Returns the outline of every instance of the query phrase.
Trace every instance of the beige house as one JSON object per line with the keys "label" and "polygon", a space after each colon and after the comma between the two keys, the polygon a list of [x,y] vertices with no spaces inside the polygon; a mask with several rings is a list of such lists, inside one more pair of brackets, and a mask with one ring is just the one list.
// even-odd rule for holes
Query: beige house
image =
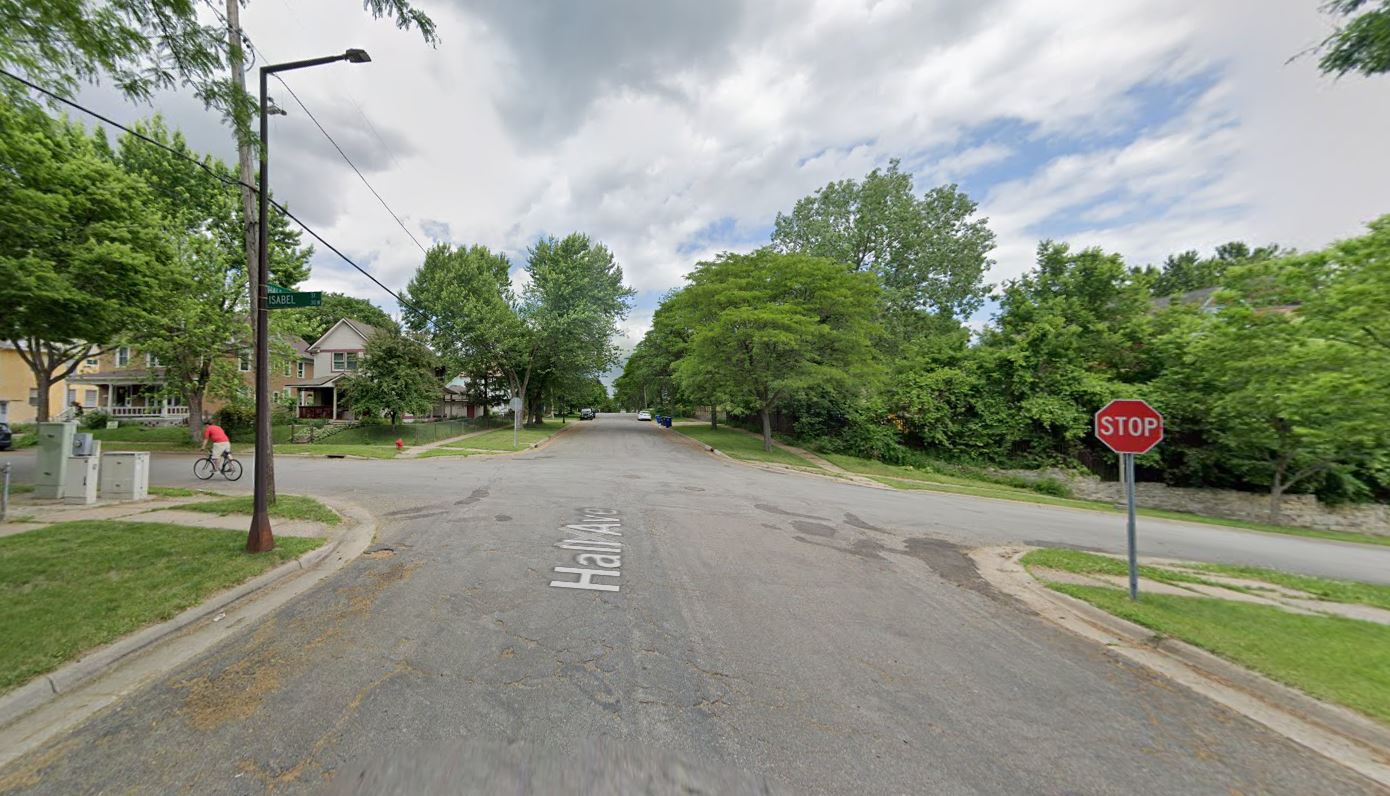
{"label": "beige house", "polygon": [[286,383],[286,391],[293,390],[298,400],[298,416],[302,419],[350,420],[354,419],[351,411],[341,399],[339,387],[342,379],[358,371],[364,356],[367,340],[379,331],[376,327],[350,318],[342,318],[331,327],[316,341],[307,347],[306,357],[312,362],[306,373]]}
{"label": "beige house", "polygon": [[[0,422],[11,424],[35,422],[37,416],[38,388],[32,370],[11,341],[0,339]],[[49,394],[49,413],[55,418],[66,410],[75,401],[80,401],[83,396],[81,388],[74,388],[66,378],[51,384]],[[93,360],[87,360],[78,365],[77,373],[91,369]]]}

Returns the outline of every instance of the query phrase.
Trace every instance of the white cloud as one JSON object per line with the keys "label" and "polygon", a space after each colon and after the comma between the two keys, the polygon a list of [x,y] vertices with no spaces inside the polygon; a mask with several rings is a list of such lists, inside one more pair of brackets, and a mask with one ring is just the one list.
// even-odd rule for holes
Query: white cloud
{"label": "white cloud", "polygon": [[[896,156],[918,172],[918,188],[990,174],[974,191],[1001,240],[992,279],[1012,277],[1029,266],[1040,235],[1118,249],[1137,263],[1235,238],[1315,247],[1390,209],[1384,191],[1390,175],[1382,144],[1390,135],[1390,80],[1321,79],[1310,61],[1284,62],[1326,33],[1314,4],[1303,0],[1195,0],[915,2],[904,0],[727,0],[702,4],[458,1],[430,7],[443,41],[432,51],[417,36],[327,0],[275,3],[253,2],[244,18],[264,56],[286,60],[362,46],[374,55],[368,66],[333,65],[286,76],[423,242],[426,226],[458,243],[483,243],[519,258],[538,235],[584,231],[612,247],[634,287],[653,294],[675,286],[698,258],[761,243],[776,213],[829,180],[858,176]],[[393,287],[403,287],[422,255],[286,96],[272,134],[274,189]],[[225,137],[190,100],[163,99],[159,105],[201,145],[229,156]],[[1140,89],[1159,96],[1202,76],[1203,89],[1164,118],[1148,118]],[[319,266],[311,283],[382,300],[378,289],[350,272]],[[1020,140],[992,140],[986,132],[1003,123],[1032,134]]]}

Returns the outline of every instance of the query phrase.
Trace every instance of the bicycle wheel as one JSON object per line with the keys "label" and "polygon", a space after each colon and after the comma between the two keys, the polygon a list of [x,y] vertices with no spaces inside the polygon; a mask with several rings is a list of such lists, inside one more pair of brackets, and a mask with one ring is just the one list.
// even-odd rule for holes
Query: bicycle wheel
{"label": "bicycle wheel", "polygon": [[216,471],[216,467],[210,458],[200,458],[195,461],[193,468],[194,473],[197,478],[204,481],[212,478]]}
{"label": "bicycle wheel", "polygon": [[230,481],[236,481],[241,477],[243,470],[241,463],[237,460],[233,459],[227,459],[223,464],[221,470],[223,477]]}

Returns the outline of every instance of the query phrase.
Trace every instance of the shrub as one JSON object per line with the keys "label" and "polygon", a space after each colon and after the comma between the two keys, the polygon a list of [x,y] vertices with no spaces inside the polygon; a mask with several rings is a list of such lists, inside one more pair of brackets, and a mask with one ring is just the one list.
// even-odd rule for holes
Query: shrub
{"label": "shrub", "polygon": [[218,410],[214,417],[216,423],[229,433],[254,430],[255,424],[255,407],[245,404],[231,403]]}
{"label": "shrub", "polygon": [[85,412],[81,417],[79,422],[82,428],[87,429],[100,429],[105,428],[108,421],[111,420],[111,416],[105,412],[100,410]]}

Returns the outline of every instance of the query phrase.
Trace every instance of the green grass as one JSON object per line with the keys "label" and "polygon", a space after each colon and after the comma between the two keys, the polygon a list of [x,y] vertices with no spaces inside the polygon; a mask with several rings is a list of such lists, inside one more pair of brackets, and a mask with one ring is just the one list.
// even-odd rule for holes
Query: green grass
{"label": "green grass", "polygon": [[487,455],[489,454],[470,451],[455,447],[444,446],[424,451],[417,455],[417,458],[454,457],[461,457],[477,455]]}
{"label": "green grass", "polygon": [[1317,697],[1338,703],[1390,724],[1390,626],[1338,617],[1298,615],[1269,606],[1206,598],[1146,594],[1137,602],[1130,601],[1126,592],[1118,589],[1051,583],[1052,589],[1086,601],[1115,615],[1159,633],[1182,640]]}
{"label": "green grass", "polygon": [[191,497],[200,494],[200,491],[181,487],[150,486],[148,490],[150,495],[154,496],[171,497]]}
{"label": "green grass", "polygon": [[764,450],[761,438],[741,431],[723,428],[712,430],[706,426],[687,426],[671,429],[719,450],[732,458],[781,464],[816,470],[821,470],[806,459],[776,447],[770,452]]}
{"label": "green grass", "polygon": [[[452,443],[450,447],[471,449],[508,451],[513,449],[513,430],[509,428],[501,428],[478,436]],[[522,428],[518,435],[518,450],[525,448],[534,443],[545,440],[565,427],[558,423],[550,423],[540,426],[527,426]]]}
{"label": "green grass", "polygon": [[1359,604],[1390,610],[1390,586],[1352,581],[1335,580],[1284,572],[1256,567],[1215,564],[1192,564],[1189,568],[1226,576],[1261,581],[1303,591],[1323,600],[1340,603]]}
{"label": "green grass", "polygon": [[277,455],[283,454],[296,455],[349,455],[381,459],[388,459],[396,457],[396,449],[393,445],[341,444],[316,443],[276,445],[275,451]]}
{"label": "green grass", "polygon": [[323,539],[280,537],[274,551],[256,555],[244,553],[245,532],[185,527],[171,524],[104,521],[61,523],[0,539],[0,639],[0,691],[9,690],[92,649],[152,623],[164,621],[212,595],[319,546]]}
{"label": "green grass", "polygon": [[12,495],[17,494],[22,494],[31,493],[35,490],[35,486],[31,484],[21,484],[11,483],[9,488]]}
{"label": "green grass", "polygon": [[[325,505],[310,497],[294,495],[280,495],[274,504],[269,506],[269,516],[287,519],[300,519],[316,521],[329,525],[338,525],[342,519]],[[221,515],[234,514],[252,514],[253,497],[248,495],[211,501],[187,504],[178,508],[182,510],[197,511]]]}
{"label": "green grass", "polygon": [[[1042,567],[1080,574],[1128,577],[1128,564],[1125,560],[1075,550],[1055,548],[1045,548],[1028,552],[1020,561],[1027,567]],[[1190,573],[1176,571],[1160,567],[1141,565],[1138,570],[1141,577],[1165,583],[1196,583],[1208,585],[1221,585],[1215,582]]]}

